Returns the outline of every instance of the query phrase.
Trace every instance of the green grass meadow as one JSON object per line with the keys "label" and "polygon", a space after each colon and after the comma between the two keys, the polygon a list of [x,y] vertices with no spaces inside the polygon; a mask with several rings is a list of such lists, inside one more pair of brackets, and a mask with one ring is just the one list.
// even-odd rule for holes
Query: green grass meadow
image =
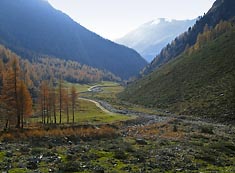
{"label": "green grass meadow", "polygon": [[[122,114],[107,113],[103,111],[92,102],[83,100],[79,100],[78,103],[77,109],[75,112],[75,123],[78,124],[96,124],[109,123],[113,123],[119,121],[123,121],[131,119],[135,118],[133,117],[135,116],[120,115]],[[28,119],[28,122],[31,123],[36,123],[41,122],[41,117],[36,117],[38,118],[32,118]],[[62,124],[67,123],[67,116],[65,112],[63,110],[62,115]],[[69,115],[69,123],[72,123],[72,113],[70,110]],[[59,113],[57,110],[57,124],[59,121]],[[54,117],[51,117],[51,122],[49,119],[49,122],[53,123],[54,121]]]}

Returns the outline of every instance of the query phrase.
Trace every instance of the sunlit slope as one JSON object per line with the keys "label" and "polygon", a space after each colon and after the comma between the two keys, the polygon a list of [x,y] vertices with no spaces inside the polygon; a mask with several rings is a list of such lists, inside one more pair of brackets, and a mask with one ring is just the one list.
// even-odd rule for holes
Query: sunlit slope
{"label": "sunlit slope", "polygon": [[166,109],[171,111],[185,114],[205,116],[206,117],[215,117],[220,119],[233,120],[235,119],[234,113],[235,111],[235,37],[235,30],[227,32],[216,39],[207,43],[201,48],[191,54],[185,53],[147,76],[129,85],[125,91],[121,94],[121,98],[128,101],[146,106]]}

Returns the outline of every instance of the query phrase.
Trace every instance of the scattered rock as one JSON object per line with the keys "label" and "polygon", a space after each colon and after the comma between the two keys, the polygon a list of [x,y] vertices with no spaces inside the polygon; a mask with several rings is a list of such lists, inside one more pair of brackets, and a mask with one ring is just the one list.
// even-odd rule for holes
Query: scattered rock
{"label": "scattered rock", "polygon": [[138,138],[137,140],[136,138],[136,143],[142,145],[147,145],[147,142],[143,139]]}
{"label": "scattered rock", "polygon": [[105,171],[103,167],[98,166],[94,168],[94,173],[104,173]]}
{"label": "scattered rock", "polygon": [[68,144],[71,145],[73,144],[72,141],[68,141]]}
{"label": "scattered rock", "polygon": [[7,151],[5,155],[7,157],[12,157],[13,156],[13,152],[11,151]]}
{"label": "scattered rock", "polygon": [[28,146],[24,146],[20,148],[20,152],[25,153],[31,152],[30,151],[30,147]]}
{"label": "scattered rock", "polygon": [[33,170],[37,169],[38,167],[38,163],[33,161],[29,161],[27,164],[27,168]]}

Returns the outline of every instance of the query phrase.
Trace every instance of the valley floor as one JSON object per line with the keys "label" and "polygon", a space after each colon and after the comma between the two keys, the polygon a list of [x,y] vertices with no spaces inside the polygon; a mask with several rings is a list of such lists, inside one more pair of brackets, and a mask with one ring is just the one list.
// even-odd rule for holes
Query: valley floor
{"label": "valley floor", "polygon": [[[54,172],[75,172],[118,173],[131,172],[135,173],[174,172],[235,172],[235,127],[232,125],[226,125],[210,122],[206,122],[193,117],[165,115],[158,115],[152,114],[153,110],[146,111],[142,109],[142,114],[139,109],[123,110],[122,106],[114,105],[114,109],[110,104],[116,102],[112,93],[116,93],[121,90],[121,86],[117,85],[108,85],[106,84],[97,91],[86,92],[81,96],[95,101],[103,111],[110,112],[115,114],[120,113],[133,118],[110,122],[102,123],[104,124],[97,123],[77,125],[72,127],[66,126],[54,128],[50,128],[40,131],[35,131],[27,132],[23,131],[15,136],[10,133],[1,133],[0,154],[0,170],[3,172]],[[103,97],[104,100],[100,101]]]}

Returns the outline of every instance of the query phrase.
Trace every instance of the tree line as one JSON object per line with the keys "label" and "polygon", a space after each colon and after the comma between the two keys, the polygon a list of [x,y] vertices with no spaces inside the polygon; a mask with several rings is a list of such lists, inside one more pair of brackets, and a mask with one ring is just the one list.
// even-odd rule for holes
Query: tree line
{"label": "tree line", "polygon": [[231,30],[234,29],[234,23],[227,21],[221,21],[213,28],[211,28],[206,24],[202,33],[199,33],[197,39],[196,43],[189,49],[189,53],[190,52],[197,50],[205,45],[206,43],[215,39],[226,32]]}
{"label": "tree line", "polygon": [[[78,94],[78,93],[75,86],[69,87],[71,88],[65,87],[63,87],[63,83],[61,78],[57,83],[58,87],[56,89],[55,85],[56,86],[53,81],[42,81],[40,88],[39,98],[38,100],[40,107],[41,120],[43,124],[50,124],[52,123],[57,124],[61,124],[62,122],[62,116],[66,116],[66,123],[71,123],[69,122],[75,123],[75,112],[79,105],[77,104]],[[72,113],[72,121],[70,118],[70,113]],[[56,118],[58,117],[59,119]]]}
{"label": "tree line", "polygon": [[[71,122],[74,123],[75,121],[76,108],[78,107],[77,102],[78,94],[76,88],[73,86],[67,89],[63,84],[63,75],[60,75],[59,79],[51,75],[51,78],[48,80],[43,78],[40,74],[37,76],[37,72],[29,62],[23,60],[15,54],[10,51],[2,46],[0,46],[0,127],[7,129],[11,128],[9,127],[23,128],[28,117],[37,115],[41,116],[41,122],[44,124],[52,123],[56,124],[60,123],[61,125],[63,116],[66,116],[67,123]],[[44,66],[41,70],[45,70]],[[34,84],[36,80],[37,84]],[[57,113],[59,118],[57,119]]]}
{"label": "tree line", "polygon": [[88,83],[97,82],[102,80],[113,81],[120,81],[121,79],[109,72],[91,67],[80,63],[75,61],[65,60],[60,59],[53,57],[46,56],[32,55],[31,61],[21,58],[12,52],[8,49],[1,45],[0,46],[0,60],[2,65],[7,64],[13,57],[17,57],[18,61],[19,61],[19,65],[24,76],[27,81],[27,85],[31,88],[35,88],[39,87],[41,80],[50,80],[50,77],[59,80],[60,76],[66,81],[73,83]]}
{"label": "tree line", "polygon": [[29,90],[28,90],[24,76],[20,68],[18,58],[13,53],[13,58],[4,66],[1,60],[0,63],[0,73],[1,77],[0,78],[1,82],[0,103],[0,116],[1,122],[5,124],[5,129],[10,128],[11,124],[14,124],[16,128],[23,128],[24,126],[24,119],[32,114],[32,99]]}

